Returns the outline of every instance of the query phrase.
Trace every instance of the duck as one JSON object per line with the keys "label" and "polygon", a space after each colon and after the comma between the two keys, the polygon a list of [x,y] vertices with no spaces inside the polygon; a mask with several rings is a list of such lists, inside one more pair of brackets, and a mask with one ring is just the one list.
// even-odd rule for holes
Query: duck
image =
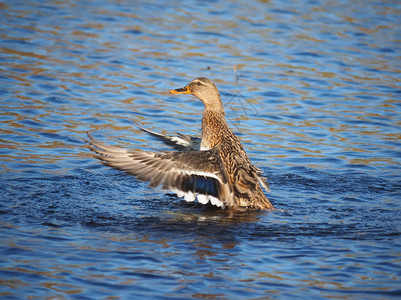
{"label": "duck", "polygon": [[175,193],[179,197],[183,197],[185,201],[191,202],[196,200],[201,204],[210,205],[224,209],[243,210],[273,210],[274,207],[264,193],[262,188],[269,192],[269,186],[261,171],[252,164],[240,141],[227,123],[225,113],[218,88],[213,81],[204,77],[194,79],[184,87],[171,90],[170,95],[187,94],[197,97],[204,105],[202,118],[202,133],[201,138],[197,138],[180,134],[173,136],[161,134],[141,127],[139,128],[173,147],[175,151],[160,152],[131,150],[116,146],[107,145],[97,140],[89,133],[88,148],[94,152],[94,157],[98,159],[105,165],[125,172],[136,177],[139,181],[148,181],[150,187],[160,187],[165,190]]}

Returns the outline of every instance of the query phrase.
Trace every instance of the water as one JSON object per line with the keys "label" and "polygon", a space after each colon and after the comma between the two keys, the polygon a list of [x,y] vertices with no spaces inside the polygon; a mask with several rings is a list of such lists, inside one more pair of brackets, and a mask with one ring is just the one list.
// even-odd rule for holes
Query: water
{"label": "water", "polygon": [[[0,4],[0,188],[1,194],[0,295],[6,299],[45,298],[210,298],[238,299],[247,298],[302,298],[384,299],[401,297],[401,141],[400,26],[401,5],[396,1],[297,1],[188,1],[184,2],[150,1],[62,1],[5,1]],[[197,76],[210,77],[220,88],[230,125],[239,136],[253,161],[270,180],[272,193],[267,194],[278,210],[271,212],[235,212],[207,209],[155,190],[129,176],[103,166],[91,157],[84,141],[88,130],[98,139],[135,149],[168,149],[134,127],[131,120],[156,131],[199,135],[201,103],[187,96],[173,97],[168,94],[169,89],[181,87]]]}

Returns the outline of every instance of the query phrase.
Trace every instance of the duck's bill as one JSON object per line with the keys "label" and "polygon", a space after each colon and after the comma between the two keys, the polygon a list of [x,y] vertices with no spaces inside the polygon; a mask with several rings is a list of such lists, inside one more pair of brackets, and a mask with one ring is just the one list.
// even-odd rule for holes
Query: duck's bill
{"label": "duck's bill", "polygon": [[172,94],[191,94],[190,90],[189,90],[188,86],[185,87],[171,90],[169,93]]}

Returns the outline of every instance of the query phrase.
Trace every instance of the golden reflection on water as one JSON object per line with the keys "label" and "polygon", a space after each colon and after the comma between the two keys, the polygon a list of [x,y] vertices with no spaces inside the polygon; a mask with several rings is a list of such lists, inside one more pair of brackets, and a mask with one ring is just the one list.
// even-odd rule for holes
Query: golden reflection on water
{"label": "golden reflection on water", "polygon": [[[2,216],[23,222],[20,235],[14,234],[6,242],[13,256],[0,269],[20,275],[20,279],[1,279],[0,284],[17,294],[21,289],[30,292],[39,286],[43,289],[30,297],[52,295],[76,296],[102,289],[109,298],[116,297],[118,285],[156,287],[165,279],[175,292],[194,286],[186,295],[209,298],[224,297],[225,293],[213,292],[219,286],[240,285],[240,296],[266,290],[255,297],[305,292],[312,286],[314,296],[348,297],[331,290],[360,292],[359,286],[369,286],[362,290],[391,291],[399,278],[391,268],[379,271],[380,258],[370,257],[364,261],[366,253],[383,254],[384,250],[375,248],[378,229],[383,224],[358,222],[361,210],[345,198],[357,199],[370,196],[353,190],[337,197],[325,196],[324,179],[314,178],[317,182],[314,190],[304,182],[288,187],[290,175],[301,178],[310,176],[290,169],[297,166],[326,171],[340,170],[341,180],[348,181],[352,167],[372,167],[365,172],[375,181],[399,179],[399,145],[401,138],[400,98],[399,27],[394,21],[400,9],[386,3],[367,9],[351,3],[347,10],[333,2],[294,4],[267,1],[249,2],[242,9],[217,3],[199,6],[196,14],[190,13],[191,3],[183,3],[176,9],[143,5],[135,7],[122,1],[105,3],[100,8],[93,4],[59,1],[41,6],[27,2],[22,6],[0,3],[2,13],[1,54],[0,166],[4,181],[13,175],[23,180],[20,186],[15,180],[11,189],[28,188],[28,192],[7,211],[7,202],[1,209]],[[156,202],[160,194],[147,194],[145,186],[135,187],[135,180],[124,182],[132,187],[126,201],[134,213],[124,219],[116,204],[126,186],[119,186],[119,176],[111,176],[90,155],[85,143],[87,130],[106,142],[140,150],[157,149],[161,146],[137,129],[129,119],[157,132],[170,133],[199,134],[202,108],[198,100],[189,97],[171,98],[167,91],[182,86],[198,75],[212,78],[219,86],[229,122],[261,169],[271,172],[277,183],[275,195],[287,209],[272,214],[204,211],[179,205],[162,209],[138,204],[138,198]],[[72,183],[64,179],[67,171],[91,171],[97,165],[103,176],[88,179],[85,175],[71,176],[78,187],[67,195],[59,192]],[[34,193],[43,193],[41,186],[36,189],[23,172],[36,170],[35,177],[49,179],[52,190],[35,204]],[[344,225],[332,236],[334,229],[328,228],[324,238],[315,236],[317,229],[334,210],[338,213],[326,222]],[[336,240],[347,253],[339,255],[337,245],[325,252],[314,245],[328,244],[327,239]],[[64,229],[49,231],[42,218],[67,224]],[[361,203],[367,210],[380,206],[381,192],[376,192],[378,201]],[[358,242],[366,237],[365,231],[375,236],[368,248]],[[80,184],[93,185],[101,181],[88,196]],[[392,193],[383,196],[391,207],[397,207]],[[363,227],[363,234],[347,236],[356,227]],[[283,222],[290,227],[274,229],[275,222]],[[373,283],[387,277],[388,287]],[[73,192],[84,196],[73,203]],[[2,223],[5,232],[17,229]],[[33,233],[29,222],[41,228]],[[100,221],[87,224],[100,213]],[[114,183],[104,186],[102,181],[107,179]],[[50,173],[62,174],[58,177],[46,177]],[[109,194],[114,196],[112,204],[107,202]],[[379,241],[385,244],[398,236]],[[330,260],[334,257],[339,265],[331,265]],[[26,205],[29,212],[18,213]],[[325,197],[331,200],[323,209]],[[200,282],[205,291],[196,290]],[[47,5],[55,10],[42,11]],[[363,211],[367,220],[372,215]],[[114,214],[111,222],[107,213]],[[342,191],[350,186],[339,186]]]}

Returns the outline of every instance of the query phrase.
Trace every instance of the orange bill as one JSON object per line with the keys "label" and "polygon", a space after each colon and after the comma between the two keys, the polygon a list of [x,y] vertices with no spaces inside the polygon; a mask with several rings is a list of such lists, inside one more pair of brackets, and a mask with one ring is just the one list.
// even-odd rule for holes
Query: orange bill
{"label": "orange bill", "polygon": [[169,93],[172,94],[191,94],[190,90],[189,90],[188,86],[184,86],[186,87],[171,90]]}

